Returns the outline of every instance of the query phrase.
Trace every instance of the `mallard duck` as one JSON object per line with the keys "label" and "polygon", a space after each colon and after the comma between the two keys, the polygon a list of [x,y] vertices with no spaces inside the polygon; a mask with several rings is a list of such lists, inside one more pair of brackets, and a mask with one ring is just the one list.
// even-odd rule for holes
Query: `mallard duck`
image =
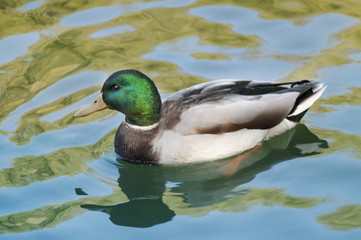
{"label": "mallard duck", "polygon": [[221,159],[233,156],[255,147],[263,141],[288,130],[296,125],[315,101],[320,97],[326,86],[318,82],[306,80],[281,83],[276,83],[249,81],[230,79],[218,80],[199,84],[177,92],[171,95],[162,101],[159,93],[153,81],[144,74],[136,70],[123,70],[114,73],[106,80],[98,97],[88,106],[81,109],[75,113],[74,117],[85,116],[97,111],[109,108],[122,112],[125,116],[125,120],[120,124],[115,137],[115,152],[125,159],[133,162],[149,164],[172,164],[189,163]]}

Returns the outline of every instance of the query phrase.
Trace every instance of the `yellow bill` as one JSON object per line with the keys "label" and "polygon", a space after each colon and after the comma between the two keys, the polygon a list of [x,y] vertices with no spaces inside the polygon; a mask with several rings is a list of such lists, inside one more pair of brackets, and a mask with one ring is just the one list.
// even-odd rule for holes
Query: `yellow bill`
{"label": "yellow bill", "polygon": [[74,115],[74,117],[81,117],[86,116],[98,111],[109,108],[109,106],[104,102],[102,97],[103,93],[101,92],[92,103],[85,107],[77,111]]}

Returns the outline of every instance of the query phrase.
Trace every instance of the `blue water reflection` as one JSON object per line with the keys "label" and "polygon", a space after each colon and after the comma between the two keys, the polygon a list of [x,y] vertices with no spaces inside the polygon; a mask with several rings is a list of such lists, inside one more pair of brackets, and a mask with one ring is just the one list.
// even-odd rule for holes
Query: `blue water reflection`
{"label": "blue water reflection", "polygon": [[35,0],[37,1],[32,1],[28,3],[27,3],[20,8],[27,11],[33,10],[38,8],[43,4],[45,0]]}
{"label": "blue water reflection", "polygon": [[0,40],[0,54],[1,52],[0,61],[0,65],[10,62],[16,58],[17,57],[23,55],[27,52],[28,47],[34,44],[39,40],[40,36],[41,35],[37,32],[31,32],[33,33],[28,33],[10,36]]}
{"label": "blue water reflection", "polygon": [[[161,44],[154,48],[152,52],[143,55],[143,58],[148,59],[165,61],[174,63],[180,67],[185,72],[192,74],[201,76],[212,79],[231,78],[256,79],[269,81],[278,79],[287,75],[287,70],[293,65],[290,63],[273,59],[257,59],[249,61],[247,54],[248,49],[227,47],[227,48],[201,44],[198,37],[190,37],[174,42]],[[214,60],[196,59],[191,55],[198,52],[209,52],[226,54],[230,56],[230,60]]]}
{"label": "blue water reflection", "polygon": [[333,34],[343,29],[359,22],[360,20],[339,14],[326,14],[313,17],[306,20],[300,25],[296,25],[294,20],[277,20],[263,19],[259,17],[259,12],[249,9],[230,6],[206,6],[198,8],[193,8],[188,13],[202,17],[210,21],[231,24],[234,31],[239,33],[251,35],[256,35],[262,38],[263,44],[262,54],[279,53],[311,55],[318,54],[320,50],[337,45],[337,39],[330,39]]}
{"label": "blue water reflection", "polygon": [[109,36],[114,34],[118,34],[128,32],[134,31],[135,29],[129,25],[124,25],[120,26],[104,29],[93,33],[88,37],[93,38],[101,38]]}
{"label": "blue water reflection", "polygon": [[[27,211],[36,208],[40,208],[45,205],[52,204],[59,204],[64,202],[71,201],[81,198],[81,196],[75,195],[74,186],[86,186],[87,193],[101,197],[106,196],[112,193],[113,189],[107,184],[97,180],[84,174],[80,174],[74,177],[64,176],[42,182],[35,183],[19,188],[10,188],[4,187],[0,189],[0,196],[3,196],[0,200],[1,207],[0,214],[3,215],[14,213],[21,211]],[[18,201],[19,198],[24,195],[35,202],[29,201]],[[45,192],[40,190],[45,188],[49,190]]]}
{"label": "blue water reflection", "polygon": [[124,4],[125,5],[117,4],[106,7],[98,7],[77,12],[66,17],[61,20],[59,24],[70,26],[83,26],[102,23],[102,22],[106,22],[110,20],[125,14],[129,12],[134,12],[146,9],[160,7],[179,7],[188,5],[194,2],[195,0],[178,1],[174,0],[167,0],[165,1],[157,1],[140,3]]}
{"label": "blue water reflection", "polygon": [[52,102],[60,98],[85,88],[96,85],[100,85],[106,77],[106,73],[94,72],[86,72],[71,76],[63,79],[55,83],[51,86],[47,88],[39,93],[31,100],[18,107],[18,108],[9,114],[11,115],[0,124],[0,129],[6,131],[14,131],[17,127],[17,123],[20,117],[25,113],[31,110],[44,105]]}
{"label": "blue water reflection", "polygon": [[[29,155],[38,155],[50,153],[60,148],[67,148],[75,146],[82,146],[92,144],[96,142],[107,133],[114,129],[118,127],[120,121],[122,121],[122,117],[114,116],[105,120],[101,120],[85,124],[79,126],[77,125],[69,127],[64,129],[53,131],[46,132],[32,138],[29,144],[19,146],[14,143],[8,142],[1,147],[5,149],[3,156],[4,162],[6,159],[10,161],[12,158]],[[32,129],[25,129],[31,132],[26,134],[31,134]],[[44,147],[44,142],[48,143],[45,149]],[[80,136],[86,138],[84,139],[80,138]]]}
{"label": "blue water reflection", "polygon": [[84,26],[89,25],[96,24],[108,21],[121,15],[125,13],[126,11],[122,8],[119,6],[111,6],[107,7],[99,7],[82,11],[81,12],[77,12],[64,18],[60,21],[60,24],[70,26]]}
{"label": "blue water reflection", "polygon": [[328,83],[327,91],[324,93],[326,98],[333,95],[340,95],[351,92],[353,91],[349,89],[356,86],[361,87],[360,81],[361,69],[359,63],[353,63],[349,64],[345,64],[341,66],[334,66],[329,68],[319,69],[319,75]]}

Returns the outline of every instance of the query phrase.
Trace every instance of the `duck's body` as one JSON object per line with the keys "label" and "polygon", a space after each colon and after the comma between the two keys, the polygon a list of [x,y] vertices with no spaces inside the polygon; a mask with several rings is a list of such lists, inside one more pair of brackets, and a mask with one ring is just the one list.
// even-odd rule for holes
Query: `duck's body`
{"label": "duck's body", "polygon": [[[167,164],[209,161],[233,156],[254,147],[265,139],[282,133],[295,126],[314,102],[320,97],[326,87],[321,83],[304,80],[299,82],[273,83],[235,80],[221,80],[200,84],[173,94],[161,102],[158,92],[153,82],[143,74],[134,70],[123,70],[111,75],[104,85],[100,96],[96,101],[97,105],[102,99],[106,103],[100,107],[96,107],[95,111],[108,107],[121,111],[126,115],[126,119],[118,128],[115,138],[115,151],[121,156],[131,161],[143,163],[161,163]],[[80,110],[75,116],[81,116],[86,115],[94,111],[92,107]]]}

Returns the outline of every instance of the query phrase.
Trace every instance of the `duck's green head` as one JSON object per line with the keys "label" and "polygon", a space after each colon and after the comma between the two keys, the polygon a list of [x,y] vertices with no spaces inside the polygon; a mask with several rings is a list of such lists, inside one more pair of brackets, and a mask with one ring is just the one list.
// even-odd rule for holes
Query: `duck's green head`
{"label": "duck's green head", "polygon": [[97,111],[107,108],[113,109],[121,112],[126,115],[126,121],[131,124],[135,125],[144,126],[150,125],[158,122],[160,114],[161,104],[160,96],[156,87],[152,80],[142,73],[136,70],[124,70],[113,73],[105,82],[100,94],[93,103],[77,112],[74,116],[76,117],[85,116]]}

